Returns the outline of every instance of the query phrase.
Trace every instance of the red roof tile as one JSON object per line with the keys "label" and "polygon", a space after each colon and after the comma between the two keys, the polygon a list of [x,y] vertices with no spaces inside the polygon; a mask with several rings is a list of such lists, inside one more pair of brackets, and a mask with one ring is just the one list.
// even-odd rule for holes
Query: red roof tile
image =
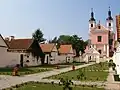
{"label": "red roof tile", "polygon": [[43,52],[51,52],[55,45],[56,44],[40,44],[40,46]]}
{"label": "red roof tile", "polygon": [[70,53],[70,51],[72,47],[72,45],[60,45],[59,52],[61,54],[66,54]]}
{"label": "red roof tile", "polygon": [[14,39],[10,41],[6,41],[9,46],[9,49],[28,49],[32,43],[33,41],[33,39]]}

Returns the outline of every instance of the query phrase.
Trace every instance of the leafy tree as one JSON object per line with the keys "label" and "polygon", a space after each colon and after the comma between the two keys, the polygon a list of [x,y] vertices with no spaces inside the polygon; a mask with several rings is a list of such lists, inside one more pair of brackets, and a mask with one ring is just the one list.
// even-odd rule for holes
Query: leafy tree
{"label": "leafy tree", "polygon": [[71,35],[71,40],[73,48],[76,50],[76,53],[78,57],[79,55],[80,50],[82,52],[84,52],[85,47],[84,46],[84,42],[81,37],[76,36],[78,35],[73,35],[72,37]]}
{"label": "leafy tree", "polygon": [[42,42],[46,40],[46,39],[43,38],[43,34],[44,35],[40,29],[37,29],[32,35],[33,39],[37,40],[38,42]]}
{"label": "leafy tree", "polygon": [[88,42],[89,41],[84,41],[83,42],[82,37],[78,37],[77,35],[71,35],[73,36],[67,35],[60,35],[58,39],[58,45],[60,46],[62,44],[72,44],[73,49],[77,50],[76,51],[77,56],[79,56],[79,53],[80,51],[84,52],[86,46]]}
{"label": "leafy tree", "polygon": [[58,44],[71,44],[71,40],[70,42],[71,36],[67,35],[60,35],[58,39]]}

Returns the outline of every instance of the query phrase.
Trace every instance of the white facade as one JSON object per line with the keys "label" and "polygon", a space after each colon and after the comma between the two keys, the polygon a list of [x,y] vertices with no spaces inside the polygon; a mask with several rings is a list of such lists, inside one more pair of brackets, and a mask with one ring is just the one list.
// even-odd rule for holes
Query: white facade
{"label": "white facade", "polygon": [[107,27],[110,31],[113,31],[113,20],[108,20],[106,21]]}
{"label": "white facade", "polygon": [[[16,65],[16,64],[20,64],[21,54],[23,54],[23,66],[26,66],[24,65],[29,66],[34,66],[42,64],[41,63],[41,60],[40,57],[37,63],[37,59],[32,56],[32,54],[19,52],[16,51],[12,52],[14,51],[10,52],[6,50],[8,50],[8,47],[1,35],[0,36],[0,67],[12,67]],[[28,61],[30,62],[27,62]]]}
{"label": "white facade", "polygon": [[56,46],[55,44],[51,52],[47,53],[45,53],[45,63],[50,64],[55,64],[56,62],[56,58],[58,55],[58,51],[56,47]]}
{"label": "white facade", "polygon": [[[89,32],[90,32],[92,28],[93,30],[96,26],[96,22],[94,21],[89,21]],[[92,27],[91,28],[91,26],[92,26]]]}
{"label": "white facade", "polygon": [[100,54],[96,49],[91,46],[91,48],[87,51],[86,51],[84,55],[83,53],[83,61],[87,63],[90,61],[95,61],[93,62],[99,63],[100,62],[99,57],[100,59]]}
{"label": "white facade", "polygon": [[118,75],[120,75],[120,43],[119,46],[117,48],[116,52],[114,52],[113,59],[113,61],[116,65],[116,70]]}

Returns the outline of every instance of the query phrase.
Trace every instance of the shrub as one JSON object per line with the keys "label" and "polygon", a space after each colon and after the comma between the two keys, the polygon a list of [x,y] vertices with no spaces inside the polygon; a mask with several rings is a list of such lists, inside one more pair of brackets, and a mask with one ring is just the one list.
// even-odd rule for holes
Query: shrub
{"label": "shrub", "polygon": [[51,83],[53,86],[54,82],[54,81],[52,81]]}
{"label": "shrub", "polygon": [[79,80],[80,79],[80,75],[77,75],[77,79]]}
{"label": "shrub", "polygon": [[85,87],[85,85],[82,85],[82,87]]}
{"label": "shrub", "polygon": [[88,77],[84,77],[85,81],[87,78]]}

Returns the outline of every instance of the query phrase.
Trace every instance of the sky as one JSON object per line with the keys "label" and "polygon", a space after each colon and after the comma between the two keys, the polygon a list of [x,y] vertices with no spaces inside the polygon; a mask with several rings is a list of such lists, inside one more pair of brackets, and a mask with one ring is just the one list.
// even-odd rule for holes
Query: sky
{"label": "sky", "polygon": [[49,40],[55,37],[55,36],[64,35],[71,35],[76,34],[86,40],[88,39],[88,22],[90,18],[91,7],[92,8],[93,8],[97,22],[100,20],[100,21],[104,26],[106,23],[105,19],[106,21],[108,11],[109,9],[108,7],[110,6],[112,13],[112,15],[115,19],[115,15],[119,14],[120,12],[120,0],[0,0],[0,33],[3,37],[14,36],[16,37],[14,38],[30,38],[32,37],[32,33],[37,29],[40,28],[44,35],[44,39],[45,38]]}

